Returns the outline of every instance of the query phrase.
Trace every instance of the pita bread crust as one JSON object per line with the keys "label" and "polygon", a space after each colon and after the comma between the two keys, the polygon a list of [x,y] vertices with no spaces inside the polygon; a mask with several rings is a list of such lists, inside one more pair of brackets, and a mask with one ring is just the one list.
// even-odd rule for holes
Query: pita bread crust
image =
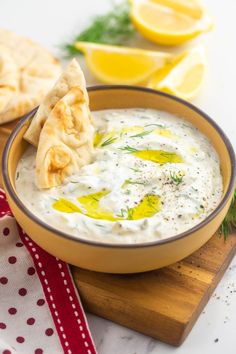
{"label": "pita bread crust", "polygon": [[17,68],[15,64],[14,60],[12,60],[11,56],[7,48],[1,45],[0,46],[0,112],[2,112],[14,94],[15,91],[17,90],[18,74]]}
{"label": "pita bread crust", "polygon": [[37,147],[38,146],[39,138],[42,129],[47,118],[50,114],[52,110],[60,99],[64,97],[73,87],[80,87],[83,92],[85,100],[88,106],[89,101],[87,92],[85,79],[82,71],[77,61],[74,58],[69,64],[65,70],[61,75],[50,92],[48,92],[40,106],[24,136],[24,137],[28,142]]}
{"label": "pita bread crust", "polygon": [[[0,29],[0,57],[4,59],[5,63],[12,63],[11,80],[14,81],[14,91],[13,89],[10,95],[10,89],[4,92],[0,92],[0,124],[7,122],[24,115],[40,103],[45,95],[52,86],[61,71],[61,68],[59,63],[48,51],[36,44],[26,38],[18,36],[10,31]],[[5,71],[0,66],[0,82],[5,79]],[[8,53],[8,58],[6,57],[6,53]]]}
{"label": "pita bread crust", "polygon": [[50,188],[60,185],[66,177],[75,173],[83,166],[91,162],[93,150],[93,141],[94,129],[91,120],[91,116],[88,105],[86,96],[82,90],[78,87],[72,87],[69,91],[62,99],[57,102],[48,117],[42,129],[39,140],[36,158],[36,184],[38,188]]}

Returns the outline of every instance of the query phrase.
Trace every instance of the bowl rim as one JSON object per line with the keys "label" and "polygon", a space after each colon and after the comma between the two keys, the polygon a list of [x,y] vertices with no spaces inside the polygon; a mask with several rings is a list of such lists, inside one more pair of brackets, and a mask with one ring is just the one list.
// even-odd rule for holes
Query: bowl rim
{"label": "bowl rim", "polygon": [[22,118],[17,124],[10,135],[4,148],[2,158],[2,171],[3,181],[7,191],[18,207],[20,209],[35,223],[60,237],[76,242],[96,247],[105,248],[119,248],[130,249],[150,247],[166,244],[182,239],[199,230],[215,218],[224,207],[228,200],[235,186],[236,170],[236,166],[235,153],[232,144],[226,135],[216,122],[200,109],[188,102],[182,99],[167,93],[139,86],[121,85],[97,85],[88,87],[88,92],[99,91],[125,90],[138,91],[166,97],[179,103],[186,106],[200,115],[217,131],[222,138],[230,156],[231,164],[231,173],[229,185],[225,195],[216,208],[203,221],[186,231],[170,237],[158,240],[141,243],[120,243],[102,242],[93,240],[89,240],[63,232],[49,225],[33,214],[23,203],[14,191],[8,175],[8,159],[11,146],[22,126],[34,115],[38,108],[38,106],[22,117]]}

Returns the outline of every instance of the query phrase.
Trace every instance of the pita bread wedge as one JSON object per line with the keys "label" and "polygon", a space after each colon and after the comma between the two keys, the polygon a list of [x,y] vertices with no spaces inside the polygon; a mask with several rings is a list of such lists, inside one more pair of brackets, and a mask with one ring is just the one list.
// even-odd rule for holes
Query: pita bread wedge
{"label": "pita bread wedge", "polygon": [[85,93],[78,86],[70,89],[68,93],[61,99],[57,102],[47,118],[41,131],[38,146],[36,158],[36,184],[38,188],[49,188],[57,186],[61,184],[67,176],[75,173],[83,166],[91,162],[93,147],[93,139],[94,129],[91,121],[91,117]]}
{"label": "pita bread wedge", "polygon": [[75,87],[79,87],[83,92],[85,101],[88,105],[88,96],[86,88],[86,84],[84,76],[82,71],[77,61],[73,59],[59,78],[52,89],[45,97],[33,119],[29,127],[24,136],[24,137],[28,142],[37,147],[41,130],[47,118],[58,101],[66,95],[71,88]]}
{"label": "pita bread wedge", "polygon": [[[13,83],[9,87],[4,90],[0,91],[0,124],[10,121],[25,114],[38,105],[51,87],[52,87],[56,79],[59,75],[61,71],[61,67],[59,63],[48,51],[37,44],[23,37],[17,36],[16,34],[6,30],[0,29],[0,62],[5,62],[4,66],[0,65],[0,86],[3,81],[4,87],[8,85],[6,82],[6,71],[7,69]],[[11,70],[6,68],[6,65],[11,66]]]}

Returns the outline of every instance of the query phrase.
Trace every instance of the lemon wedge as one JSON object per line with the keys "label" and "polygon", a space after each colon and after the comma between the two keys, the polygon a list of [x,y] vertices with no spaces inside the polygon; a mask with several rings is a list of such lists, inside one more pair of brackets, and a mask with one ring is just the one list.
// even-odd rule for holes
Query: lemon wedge
{"label": "lemon wedge", "polygon": [[156,51],[152,51],[133,48],[114,46],[93,43],[85,42],[76,42],[75,47],[84,53],[86,62],[89,68],[96,78],[106,83],[117,84],[137,84],[146,80],[157,70],[165,66],[172,56],[168,53]]}
{"label": "lemon wedge", "polygon": [[185,54],[181,54],[179,58],[175,59],[172,63],[155,74],[149,79],[148,87],[166,92],[182,98],[188,100],[190,100],[195,97],[198,93],[201,87],[202,83],[204,79],[206,68],[206,58],[205,49],[202,47],[198,47],[190,50]]}
{"label": "lemon wedge", "polygon": [[131,6],[131,19],[138,31],[146,38],[156,43],[167,45],[177,45],[185,42],[212,28],[212,21],[199,1],[195,0],[130,0]]}

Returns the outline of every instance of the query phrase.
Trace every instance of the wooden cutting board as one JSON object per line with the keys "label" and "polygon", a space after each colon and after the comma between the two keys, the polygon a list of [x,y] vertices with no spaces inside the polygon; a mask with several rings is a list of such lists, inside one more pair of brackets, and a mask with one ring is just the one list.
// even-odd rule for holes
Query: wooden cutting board
{"label": "wooden cutting board", "polygon": [[[177,346],[181,344],[190,331],[224,273],[236,252],[236,233],[229,236],[227,242],[215,234],[207,244],[190,256],[182,261],[162,269],[146,273],[130,275],[113,275],[88,271],[72,267],[72,272],[83,303],[87,310],[95,314],[170,344]],[[0,157],[8,136],[16,122],[0,126]]]}

